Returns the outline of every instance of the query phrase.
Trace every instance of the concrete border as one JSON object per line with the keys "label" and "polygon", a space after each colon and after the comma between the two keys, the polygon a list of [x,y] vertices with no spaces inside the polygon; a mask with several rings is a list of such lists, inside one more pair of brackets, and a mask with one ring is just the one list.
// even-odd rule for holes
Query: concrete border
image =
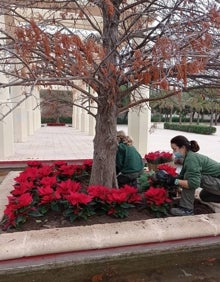
{"label": "concrete border", "polygon": [[[220,235],[220,213],[209,214],[181,217],[170,217],[162,219],[153,219],[140,221],[113,223],[115,224],[100,224],[89,226],[71,227],[22,232],[6,233],[0,234],[0,262],[10,260],[54,254],[105,249],[145,244],[171,242],[177,242],[181,240],[189,240],[201,238],[218,238]],[[19,172],[11,172],[6,178],[0,186],[2,198],[6,200],[15,176]],[[1,201],[1,208],[5,206]]]}
{"label": "concrete border", "polygon": [[220,214],[210,214],[206,215],[202,215],[161,219],[155,219],[142,221],[126,222],[110,224],[100,224],[91,226],[77,227],[72,227],[57,229],[47,229],[38,231],[18,232],[3,234],[0,235],[0,261],[28,257],[69,252],[95,250],[143,244],[166,242],[190,239],[201,237],[215,237],[220,235]]}

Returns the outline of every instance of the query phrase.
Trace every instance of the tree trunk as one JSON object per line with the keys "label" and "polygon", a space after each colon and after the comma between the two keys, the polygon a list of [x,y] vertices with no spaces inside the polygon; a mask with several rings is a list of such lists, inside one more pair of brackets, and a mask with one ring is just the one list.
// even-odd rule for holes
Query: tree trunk
{"label": "tree trunk", "polygon": [[100,185],[111,188],[117,187],[116,180],[116,168],[115,161],[116,163],[117,140],[116,136],[117,132],[117,123],[116,108],[114,104],[110,105],[107,103],[102,103],[102,105],[98,106],[97,114],[96,119],[96,132],[94,140],[94,146],[93,163],[90,181],[90,185]]}
{"label": "tree trunk", "polygon": [[193,111],[191,107],[190,108],[190,124],[192,124],[193,120]]}
{"label": "tree trunk", "polygon": [[216,110],[215,115],[215,119],[214,117],[215,122],[215,126],[219,125],[218,124],[219,115]]}
{"label": "tree trunk", "polygon": [[180,110],[179,115],[179,123],[181,126],[182,122],[182,112]]}
{"label": "tree trunk", "polygon": [[200,112],[196,113],[198,114],[197,119],[197,124],[199,124],[200,120]]}
{"label": "tree trunk", "polygon": [[[96,119],[96,126],[94,142],[94,146],[93,163],[90,181],[90,185],[100,185],[111,188],[117,187],[116,176],[116,162],[117,140],[116,134],[117,128],[117,95],[118,85],[112,78],[112,71],[109,66],[112,65],[117,65],[117,45],[119,33],[119,25],[120,11],[119,7],[121,1],[110,1],[114,8],[111,14],[107,1],[98,1],[102,10],[103,16],[103,34],[102,38],[103,42],[103,47],[107,55],[106,59],[102,62],[102,66],[99,71],[100,81],[104,84],[103,89],[99,88],[97,92],[98,96],[98,105]],[[103,77],[102,67],[106,72],[110,72],[108,77],[105,73]],[[116,92],[116,96],[112,94]]]}
{"label": "tree trunk", "polygon": [[213,126],[214,117],[214,113],[213,109],[211,109],[210,122],[210,126]]}
{"label": "tree trunk", "polygon": [[172,123],[172,117],[173,109],[171,107],[170,112],[169,122]]}
{"label": "tree trunk", "polygon": [[163,116],[160,108],[159,111],[159,122],[162,122],[162,116]]}

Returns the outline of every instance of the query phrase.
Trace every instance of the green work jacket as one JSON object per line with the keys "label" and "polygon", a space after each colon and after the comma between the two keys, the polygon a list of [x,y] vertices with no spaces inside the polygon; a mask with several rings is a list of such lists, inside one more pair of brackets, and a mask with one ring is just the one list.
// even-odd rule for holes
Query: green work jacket
{"label": "green work jacket", "polygon": [[201,180],[201,176],[204,175],[209,175],[213,177],[220,178],[220,165],[217,161],[213,160],[208,157],[201,154],[190,151],[188,151],[186,156],[184,160],[182,169],[180,173],[180,177],[178,178],[188,180],[188,185],[190,189],[195,189],[199,187],[200,187]]}
{"label": "green work jacket", "polygon": [[123,143],[119,143],[118,146],[118,148],[116,156],[116,169],[117,173],[122,172],[120,173],[126,174],[139,172],[139,171],[143,170],[144,166],[143,161],[141,156],[134,146],[127,146],[129,145]]}

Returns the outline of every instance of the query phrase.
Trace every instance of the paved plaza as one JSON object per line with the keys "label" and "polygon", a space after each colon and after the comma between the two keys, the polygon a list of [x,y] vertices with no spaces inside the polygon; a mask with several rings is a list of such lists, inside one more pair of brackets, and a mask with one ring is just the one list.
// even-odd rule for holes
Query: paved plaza
{"label": "paved plaza", "polygon": [[[27,141],[22,143],[15,143],[15,149],[14,154],[5,158],[0,160],[1,161],[15,161],[38,160],[63,160],[86,159],[91,159],[93,156],[93,136],[89,136],[88,134],[67,126],[63,127],[43,126],[32,135],[28,137]],[[157,124],[157,127],[149,132],[148,144],[146,144],[146,153],[153,151],[160,150],[170,151],[170,139],[176,135],[185,135],[190,140],[196,140],[200,146],[200,153],[204,154],[220,162],[220,152],[219,148],[220,144],[220,126],[217,126],[217,132],[212,135],[203,135],[163,129],[163,124]],[[118,130],[124,130],[127,134],[127,126],[123,125],[118,125]]]}

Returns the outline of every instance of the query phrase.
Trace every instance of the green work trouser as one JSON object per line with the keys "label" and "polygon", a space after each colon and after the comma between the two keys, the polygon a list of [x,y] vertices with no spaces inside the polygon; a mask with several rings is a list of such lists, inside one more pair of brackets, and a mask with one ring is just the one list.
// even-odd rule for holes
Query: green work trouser
{"label": "green work trouser", "polygon": [[[200,187],[204,189],[204,191],[208,192],[208,194],[204,192],[204,196],[207,194],[208,195],[212,194],[213,195],[212,200],[214,202],[219,202],[220,188],[220,179],[207,175],[203,175],[201,178],[201,180]],[[180,202],[180,206],[184,207],[188,209],[193,209],[194,203],[194,199],[195,189],[185,189],[183,188],[182,190]],[[201,200],[205,201],[205,199],[203,196],[203,199]]]}

